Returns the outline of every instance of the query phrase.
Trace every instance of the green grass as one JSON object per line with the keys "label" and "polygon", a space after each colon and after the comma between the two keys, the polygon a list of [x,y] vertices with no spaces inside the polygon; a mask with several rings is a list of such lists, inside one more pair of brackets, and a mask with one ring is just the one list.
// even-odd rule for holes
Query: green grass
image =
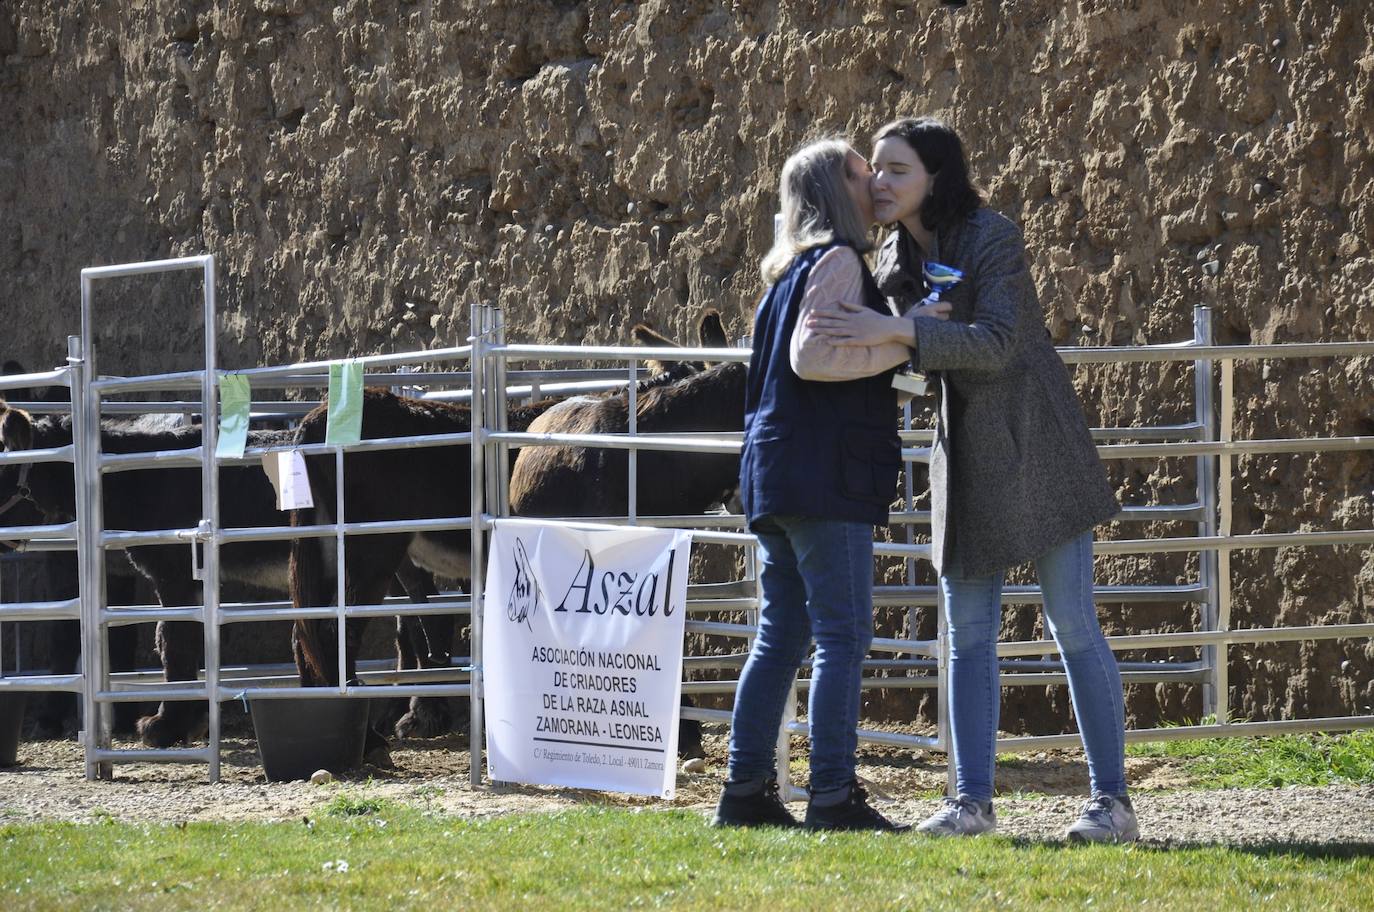
{"label": "green grass", "polygon": [[380,798],[364,798],[345,793],[341,793],[334,798],[325,806],[324,811],[328,815],[337,817],[366,816],[379,814],[388,804]]}
{"label": "green grass", "polygon": [[1185,761],[1185,769],[1195,780],[1192,785],[1199,788],[1237,787],[1278,787],[1290,785],[1374,784],[1374,730],[1360,730],[1342,734],[1306,734],[1259,738],[1217,738],[1132,744],[1127,747],[1128,756],[1177,758]]}
{"label": "green grass", "polygon": [[0,826],[0,907],[7,911],[84,909],[232,909],[281,911],[288,909],[622,909],[645,908],[786,910],[790,909],[1065,908],[1311,909],[1364,909],[1374,891],[1374,847],[1069,847],[992,838],[937,842],[912,836],[711,830],[699,814],[683,811],[586,810],[464,821],[427,815],[415,808],[386,804],[367,814],[326,814],[307,822],[146,826],[106,821],[94,824],[9,824]]}

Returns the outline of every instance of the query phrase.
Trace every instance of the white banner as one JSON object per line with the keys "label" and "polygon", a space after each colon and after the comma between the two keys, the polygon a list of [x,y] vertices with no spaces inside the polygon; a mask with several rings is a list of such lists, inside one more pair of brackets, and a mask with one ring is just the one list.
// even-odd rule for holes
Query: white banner
{"label": "white banner", "polygon": [[577,530],[559,526],[496,522],[492,533],[483,618],[483,672],[489,776],[494,780],[565,786],[674,797],[685,608],[691,532],[657,529]]}

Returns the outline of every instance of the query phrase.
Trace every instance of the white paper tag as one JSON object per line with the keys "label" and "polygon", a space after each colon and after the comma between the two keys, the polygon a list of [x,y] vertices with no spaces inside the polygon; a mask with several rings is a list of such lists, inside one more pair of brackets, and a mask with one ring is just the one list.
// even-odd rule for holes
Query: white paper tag
{"label": "white paper tag", "polygon": [[298,450],[269,453],[262,456],[263,468],[271,481],[277,494],[277,505],[279,510],[297,509],[313,507],[313,499],[303,455]]}

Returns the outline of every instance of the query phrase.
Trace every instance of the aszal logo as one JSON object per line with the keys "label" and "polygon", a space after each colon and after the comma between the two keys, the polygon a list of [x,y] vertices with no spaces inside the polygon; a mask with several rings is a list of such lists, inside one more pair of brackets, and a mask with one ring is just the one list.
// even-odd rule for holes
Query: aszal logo
{"label": "aszal logo", "polygon": [[507,605],[508,619],[514,623],[523,623],[532,630],[529,618],[538,608],[540,597],[540,591],[531,567],[525,547],[521,539],[517,537],[513,551],[513,561],[515,570],[514,581]]}
{"label": "aszal logo", "polygon": [[[662,617],[669,618],[675,609],[671,602],[672,584],[677,548],[668,552],[667,568],[662,580],[658,571],[639,568],[602,570],[598,572],[590,550],[584,550],[584,556],[567,590],[554,611],[601,615],[614,614],[654,617],[661,609]],[[661,606],[659,600],[660,583],[662,587]]]}

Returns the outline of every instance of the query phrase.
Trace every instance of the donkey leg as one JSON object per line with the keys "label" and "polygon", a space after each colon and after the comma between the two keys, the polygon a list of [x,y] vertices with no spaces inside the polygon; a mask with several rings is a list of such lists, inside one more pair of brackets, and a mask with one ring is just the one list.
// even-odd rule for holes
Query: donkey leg
{"label": "donkey leg", "polygon": [[[692,719],[680,718],[679,723],[678,757],[682,760],[704,758],[705,754],[702,738],[702,729],[700,721]],[[695,707],[695,703],[690,696],[682,695],[681,700],[681,707]]]}
{"label": "donkey leg", "polygon": [[[200,701],[180,701],[168,700],[161,703],[156,714],[138,719],[137,730],[144,744],[150,747],[163,748],[178,744],[188,744],[203,733],[207,716],[206,704]],[[198,680],[203,644],[201,625],[187,622],[159,622],[156,627],[155,647],[161,659],[166,682],[192,682]]]}
{"label": "donkey leg", "polygon": [[[32,737],[37,740],[65,738],[74,735],[80,726],[80,703],[76,694],[57,691],[42,695],[42,699],[30,702],[33,725]],[[73,674],[78,672],[81,647],[80,623],[76,621],[55,621],[47,623],[48,664],[54,674]],[[51,552],[42,558],[43,576],[49,599],[71,598],[78,594],[76,562],[75,555],[69,552]]]}
{"label": "donkey leg", "polygon": [[[418,637],[419,624],[417,618],[398,616],[395,620],[396,669],[405,670],[419,668],[418,650],[423,646]],[[390,731],[409,709],[409,700],[399,698],[374,699],[371,703],[373,708],[369,716],[371,723],[383,731]],[[392,581],[388,595],[401,596],[406,594],[397,581]]]}
{"label": "donkey leg", "polygon": [[[448,667],[454,626],[453,615],[404,617],[398,627],[398,642],[409,639],[408,650],[414,657],[414,664],[408,667],[422,668]],[[397,737],[434,738],[446,734],[452,727],[452,715],[447,697],[411,697],[408,712],[395,723],[394,731]],[[396,575],[413,601],[421,602],[438,593],[431,576],[405,560]]]}
{"label": "donkey leg", "polygon": [[[409,711],[396,723],[395,732],[398,737],[434,738],[443,736],[453,729],[454,719],[450,698],[444,697],[411,697]],[[423,619],[423,624],[417,624],[430,648],[419,652],[419,668],[445,668],[449,666],[451,653],[447,650],[437,650],[436,643],[451,642],[455,624],[451,616],[436,616]]]}
{"label": "donkey leg", "polygon": [[[164,607],[196,605],[200,603],[201,586],[191,577],[189,556],[182,546],[154,546],[128,550],[128,558],[154,585],[160,604]],[[204,648],[202,625],[195,622],[158,622],[155,634],[155,649],[161,660],[166,682],[194,682],[198,679]],[[207,706],[204,701],[162,701],[154,715],[138,719],[137,730],[144,744],[151,747],[164,748],[180,743],[188,743],[205,730]]]}
{"label": "donkey leg", "polygon": [[[33,715],[32,738],[36,740],[60,739],[74,733],[79,725],[79,706],[76,694],[55,691],[44,695],[44,699],[37,701],[37,710]],[[47,624],[49,655],[49,665],[54,675],[75,674],[79,666],[80,646],[80,626],[78,621],[52,621]]]}
{"label": "donkey leg", "polygon": [[[133,671],[136,667],[138,635],[142,625],[124,625],[107,629],[109,670],[115,672]],[[138,603],[137,588],[137,578],[126,570],[123,574],[111,573],[107,575],[106,590],[109,605],[132,605]],[[113,731],[122,734],[136,733],[138,719],[148,708],[147,704],[127,703],[116,703],[113,712]]]}
{"label": "donkey leg", "polygon": [[[408,536],[377,536],[367,537],[348,548],[346,557],[347,579],[345,590],[346,604],[376,604],[384,597],[404,556],[408,541]],[[364,760],[377,767],[394,768],[386,736],[370,723],[364,749]],[[346,632],[346,674],[351,678],[356,677],[356,657],[363,627],[362,619],[348,621]]]}

